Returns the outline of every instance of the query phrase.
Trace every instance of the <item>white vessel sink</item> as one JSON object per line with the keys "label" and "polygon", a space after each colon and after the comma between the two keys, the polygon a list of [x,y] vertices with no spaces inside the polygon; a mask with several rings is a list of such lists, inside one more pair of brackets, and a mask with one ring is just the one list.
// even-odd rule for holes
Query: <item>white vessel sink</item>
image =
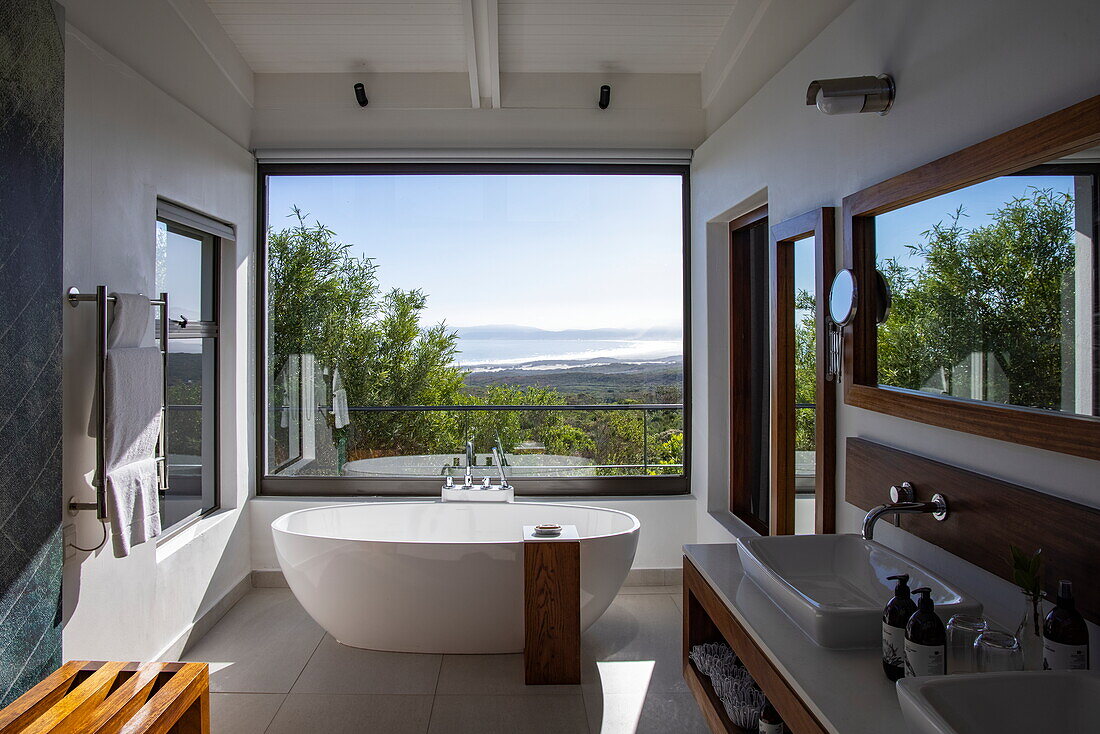
{"label": "white vessel sink", "polygon": [[897,685],[897,693],[902,711],[912,734],[1033,734],[1037,732],[1100,732],[1100,674],[1084,671],[1030,671],[1026,672],[986,673],[901,679]]}
{"label": "white vessel sink", "polygon": [[874,541],[867,541],[856,535],[803,535],[743,538],[738,540],[738,551],[746,574],[817,644],[829,648],[878,647],[881,643],[881,617],[884,606],[892,596],[895,584],[888,576],[906,573],[910,575],[910,588],[930,587],[937,611],[945,622],[956,613],[980,615],[982,608],[980,604],[925,568]]}

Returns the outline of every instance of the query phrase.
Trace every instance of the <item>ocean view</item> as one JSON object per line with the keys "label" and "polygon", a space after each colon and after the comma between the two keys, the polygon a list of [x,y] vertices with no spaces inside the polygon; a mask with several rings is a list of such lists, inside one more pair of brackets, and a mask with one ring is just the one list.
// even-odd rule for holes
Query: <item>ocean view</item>
{"label": "ocean view", "polygon": [[[559,361],[570,362],[604,359],[627,361],[647,361],[683,355],[682,340],[539,339],[476,339],[460,338],[458,344],[459,352],[456,356],[456,362],[463,366],[487,367],[494,366],[519,366],[529,362]],[[550,365],[532,365],[523,369],[547,369]]]}

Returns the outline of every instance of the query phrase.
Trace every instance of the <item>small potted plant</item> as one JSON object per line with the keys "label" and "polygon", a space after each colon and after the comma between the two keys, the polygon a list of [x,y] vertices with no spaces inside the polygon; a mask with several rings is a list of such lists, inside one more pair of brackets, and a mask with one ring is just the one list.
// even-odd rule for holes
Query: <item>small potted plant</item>
{"label": "small potted plant", "polygon": [[1024,669],[1029,670],[1041,670],[1043,650],[1042,629],[1042,565],[1041,548],[1029,554],[1015,545],[1011,545],[1013,580],[1025,596],[1025,610],[1015,634],[1020,644],[1024,659]]}

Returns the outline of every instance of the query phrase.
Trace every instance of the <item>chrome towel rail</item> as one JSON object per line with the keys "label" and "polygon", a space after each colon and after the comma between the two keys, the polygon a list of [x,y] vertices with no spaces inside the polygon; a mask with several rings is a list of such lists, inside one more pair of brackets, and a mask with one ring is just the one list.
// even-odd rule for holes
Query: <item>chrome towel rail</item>
{"label": "chrome towel rail", "polygon": [[[96,488],[96,502],[80,502],[70,499],[68,505],[69,511],[95,510],[98,519],[103,520],[107,519],[105,466],[106,460],[105,440],[107,415],[106,394],[106,365],[109,325],[108,304],[116,301],[115,297],[108,295],[107,286],[99,285],[94,294],[83,294],[75,287],[68,289],[65,299],[74,309],[82,302],[94,302],[96,306],[96,379],[95,385],[96,403],[96,470],[93,482]],[[168,491],[168,468],[167,417],[168,395],[169,293],[161,292],[158,299],[150,299],[150,305],[160,309],[159,338],[163,364],[162,377],[161,425],[158,446],[158,466],[160,490],[162,495]]]}

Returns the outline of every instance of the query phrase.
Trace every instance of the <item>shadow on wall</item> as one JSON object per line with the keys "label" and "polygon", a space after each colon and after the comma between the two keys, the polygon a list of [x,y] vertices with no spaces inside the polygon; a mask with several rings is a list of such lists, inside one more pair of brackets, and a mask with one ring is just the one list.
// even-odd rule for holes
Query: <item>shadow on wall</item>
{"label": "shadow on wall", "polygon": [[60,601],[62,568],[61,523],[61,269],[62,265],[64,49],[61,19],[49,0],[6,0],[0,7],[0,145],[0,319],[0,507],[0,706],[6,705],[61,663]]}

